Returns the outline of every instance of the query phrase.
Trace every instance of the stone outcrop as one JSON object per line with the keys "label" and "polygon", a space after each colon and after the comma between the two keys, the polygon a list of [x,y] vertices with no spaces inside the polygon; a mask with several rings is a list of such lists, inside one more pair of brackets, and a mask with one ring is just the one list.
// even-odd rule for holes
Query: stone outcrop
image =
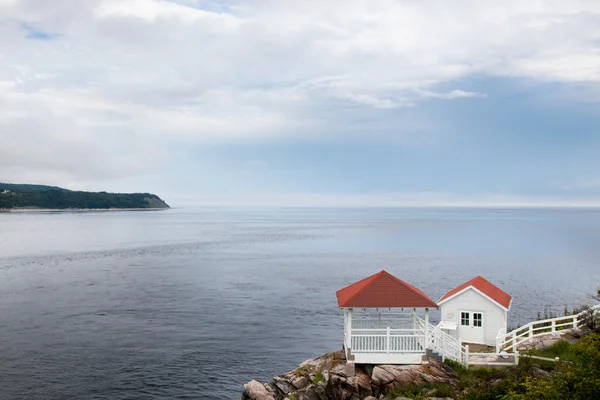
{"label": "stone outcrop", "polygon": [[[276,377],[267,385],[254,380],[245,385],[241,400],[376,400],[383,399],[386,393],[395,388],[415,384],[433,384],[444,383],[454,386],[458,385],[458,375],[449,367],[433,359],[422,365],[403,365],[355,366],[344,359],[343,351],[339,351],[322,356],[313,360],[308,360],[304,362],[296,369]],[[435,393],[432,393],[430,398],[435,400]]]}

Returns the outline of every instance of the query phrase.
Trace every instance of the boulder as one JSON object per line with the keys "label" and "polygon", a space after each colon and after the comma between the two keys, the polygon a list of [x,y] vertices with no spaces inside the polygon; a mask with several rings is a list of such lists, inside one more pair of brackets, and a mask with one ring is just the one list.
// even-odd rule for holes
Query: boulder
{"label": "boulder", "polygon": [[455,386],[458,382],[458,376],[456,372],[444,364],[432,359],[429,364],[421,365],[379,365],[374,367],[371,379],[372,386],[374,394],[383,394],[394,388],[412,384],[418,384],[447,383]]}
{"label": "boulder", "polygon": [[267,389],[265,385],[256,380],[253,380],[244,385],[244,392],[241,399],[248,400],[276,400],[275,396]]}
{"label": "boulder", "polygon": [[294,385],[285,378],[282,376],[277,376],[279,377],[274,377],[272,383],[273,386],[280,394],[285,395],[297,389]]}
{"label": "boulder", "polygon": [[296,377],[292,382],[292,385],[297,389],[301,389],[306,387],[307,385],[308,387],[309,382],[307,378],[303,376],[298,376],[300,377]]}

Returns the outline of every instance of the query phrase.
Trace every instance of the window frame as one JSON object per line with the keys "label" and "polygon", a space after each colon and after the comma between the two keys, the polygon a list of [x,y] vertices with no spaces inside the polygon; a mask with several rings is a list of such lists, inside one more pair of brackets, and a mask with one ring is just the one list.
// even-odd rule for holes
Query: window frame
{"label": "window frame", "polygon": [[[483,326],[483,312],[473,312],[472,315],[472,326],[482,328]],[[476,316],[479,316],[479,318],[476,318]],[[476,324],[479,323],[479,325]]]}
{"label": "window frame", "polygon": [[[461,311],[460,314],[460,326],[471,326],[471,319],[470,312]],[[466,324],[464,323],[466,320]],[[465,317],[466,314],[466,319]]]}

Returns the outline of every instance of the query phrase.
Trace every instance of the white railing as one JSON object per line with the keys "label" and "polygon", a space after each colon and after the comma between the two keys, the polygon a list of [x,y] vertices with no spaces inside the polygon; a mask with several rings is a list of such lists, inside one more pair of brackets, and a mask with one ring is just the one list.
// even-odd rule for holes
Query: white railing
{"label": "white railing", "polygon": [[372,319],[363,319],[353,318],[352,323],[352,330],[363,329],[386,329],[388,326],[392,329],[413,329],[412,316],[411,319],[405,318],[401,318],[395,319],[387,317],[388,318]]}
{"label": "white railing", "polygon": [[395,329],[388,328],[384,329],[352,329],[350,346],[352,353],[425,353],[425,332],[420,329]]}
{"label": "white railing", "polygon": [[[444,331],[439,326],[434,326],[429,323],[427,333],[428,331],[427,348],[441,355],[443,360],[447,358],[465,364],[465,349],[457,338],[453,337]],[[417,320],[418,326],[425,331],[426,322],[417,316]]]}
{"label": "white railing", "polygon": [[588,310],[584,310],[578,314],[574,315],[559,317],[536,321],[530,323],[506,333],[500,331],[496,338],[496,352],[503,350],[510,352],[516,351],[520,345],[534,337],[540,336],[553,333],[578,329],[582,327],[585,323],[585,319],[590,316],[590,312],[594,315],[600,313],[600,305],[596,305]]}

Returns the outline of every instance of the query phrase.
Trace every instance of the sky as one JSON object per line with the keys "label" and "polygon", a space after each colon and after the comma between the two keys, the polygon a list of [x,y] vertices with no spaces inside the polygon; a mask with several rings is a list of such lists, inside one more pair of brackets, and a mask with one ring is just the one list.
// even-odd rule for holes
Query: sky
{"label": "sky", "polygon": [[600,0],[521,1],[267,0],[0,0],[0,182],[52,184],[76,190],[102,190],[114,192],[154,192],[176,207],[195,204],[321,206],[600,206]]}

